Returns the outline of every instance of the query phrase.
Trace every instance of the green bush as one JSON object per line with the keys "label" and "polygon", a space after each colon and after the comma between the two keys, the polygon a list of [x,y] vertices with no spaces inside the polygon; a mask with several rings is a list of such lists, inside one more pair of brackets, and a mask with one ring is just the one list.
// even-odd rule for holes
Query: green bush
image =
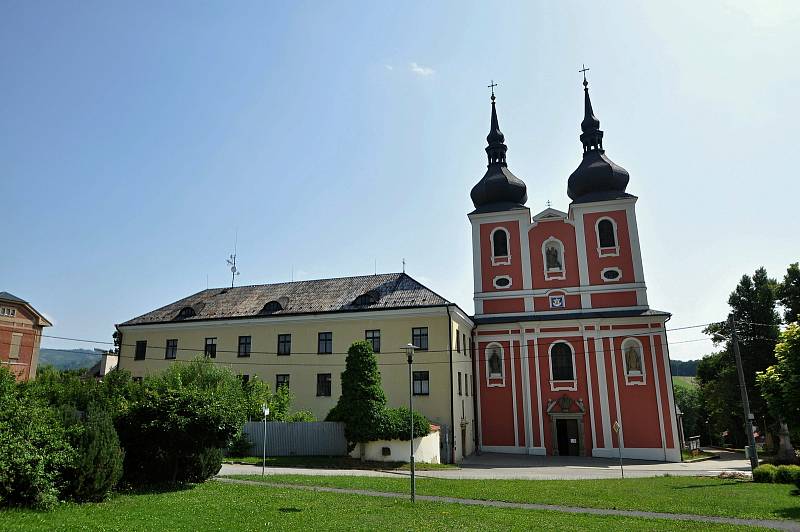
{"label": "green bush", "polygon": [[[396,439],[409,441],[411,425],[410,422],[411,416],[408,408],[404,407],[398,408],[390,408],[385,410],[379,433],[379,439],[390,440]],[[415,438],[426,436],[430,433],[430,423],[427,418],[415,411],[413,414],[414,434]]]}
{"label": "green bush", "polygon": [[216,448],[205,448],[190,456],[186,457],[182,480],[186,482],[197,483],[203,482],[215,476],[220,470],[222,466],[223,454],[221,450]]}
{"label": "green bush", "polygon": [[777,467],[771,464],[765,464],[759,466],[753,470],[753,481],[759,483],[771,483],[775,481],[775,477],[778,469]]}
{"label": "green bush", "polygon": [[15,378],[7,368],[0,367],[0,506],[11,507],[30,507],[40,509],[50,508],[57,502],[64,486],[64,471],[70,467],[76,454],[69,444],[66,432],[55,412],[39,401],[21,396],[15,384]]}
{"label": "green bush", "polygon": [[239,432],[231,441],[227,450],[227,455],[233,457],[245,457],[251,455],[252,443],[244,432]]}
{"label": "green bush", "polygon": [[109,413],[99,405],[91,404],[82,423],[78,424],[79,432],[73,443],[77,453],[76,459],[67,473],[67,495],[79,501],[102,501],[108,496],[122,476],[123,460],[124,454],[120,445],[118,436]]}
{"label": "green bush", "polygon": [[774,477],[774,483],[789,484],[797,482],[800,478],[800,466],[792,465],[782,465],[778,467]]}

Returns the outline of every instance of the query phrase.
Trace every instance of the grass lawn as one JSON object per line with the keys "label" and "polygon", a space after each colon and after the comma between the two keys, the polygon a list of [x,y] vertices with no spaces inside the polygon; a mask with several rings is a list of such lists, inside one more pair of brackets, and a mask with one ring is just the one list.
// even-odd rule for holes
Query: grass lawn
{"label": "grass lawn", "polygon": [[[304,467],[338,469],[398,470],[407,470],[411,467],[405,462],[379,462],[363,461],[349,457],[298,456],[291,456],[287,457],[266,457],[266,466],[279,467]],[[458,465],[444,464],[416,463],[416,470],[424,471],[429,470],[458,469]],[[242,463],[260,466],[262,462],[262,457],[251,456],[240,458],[225,458],[224,463]]]}
{"label": "grass lawn", "polygon": [[695,530],[700,527],[704,530],[743,530],[739,527],[701,523],[608,516],[596,516],[543,511],[479,507],[420,501],[413,505],[405,499],[384,498],[332,493],[317,493],[289,488],[225,484],[211,481],[186,490],[136,495],[119,495],[108,502],[82,505],[66,504],[51,512],[15,511],[0,512],[0,531],[29,530],[57,531],[64,530],[99,530],[108,531],[151,530],[167,531],[228,530],[483,530]]}
{"label": "grass lawn", "polygon": [[702,451],[696,456],[692,455],[691,451],[685,450],[681,450],[683,462],[688,462],[710,458],[714,458],[720,456],[717,454]]}
{"label": "grass lawn", "polygon": [[696,388],[697,384],[694,377],[688,376],[673,376],[673,385],[676,387],[692,388]]}
{"label": "grass lawn", "polygon": [[[583,507],[651,511],[729,517],[800,520],[800,499],[792,485],[764,484],[736,480],[701,477],[670,477],[588,480],[459,480],[424,478],[417,477],[417,494],[501,501],[555,504]],[[272,482],[363,489],[405,493],[409,490],[407,478],[302,476],[298,475],[270,475],[265,477],[255,476],[239,476],[235,477]]]}

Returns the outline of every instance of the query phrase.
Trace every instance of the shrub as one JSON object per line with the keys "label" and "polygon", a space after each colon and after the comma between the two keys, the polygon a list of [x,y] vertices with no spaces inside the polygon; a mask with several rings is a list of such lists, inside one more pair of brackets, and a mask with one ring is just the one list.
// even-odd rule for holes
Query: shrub
{"label": "shrub", "polygon": [[84,422],[79,425],[80,429],[74,444],[77,454],[76,459],[67,473],[67,494],[78,501],[101,501],[106,498],[122,476],[123,458],[124,454],[120,446],[119,439],[108,411],[93,403],[87,411]]}
{"label": "shrub", "polygon": [[251,455],[252,443],[244,432],[239,432],[231,441],[228,447],[227,455],[233,457],[243,457]]}
{"label": "shrub", "polygon": [[216,448],[205,448],[193,455],[186,458],[182,481],[197,483],[203,482],[213,477],[220,471],[222,464],[223,454],[221,450]]}
{"label": "shrub", "polygon": [[[385,410],[379,433],[380,439],[391,440],[396,439],[409,441],[411,425],[409,421],[411,418],[408,408],[404,407],[398,408],[390,408]],[[430,433],[430,422],[416,410],[413,414],[414,434],[415,438],[426,436]]]}
{"label": "shrub", "polygon": [[15,384],[15,378],[7,368],[0,367],[0,506],[27,507],[47,509],[56,503],[63,488],[63,473],[72,463],[75,453],[69,444],[65,430],[54,411],[43,404],[30,398],[20,397]]}
{"label": "shrub", "polygon": [[771,464],[765,464],[759,466],[753,470],[753,481],[759,483],[770,483],[774,482],[777,471],[778,468]]}
{"label": "shrub", "polygon": [[778,467],[774,477],[774,483],[789,484],[794,483],[798,480],[800,480],[800,466],[792,465],[782,465]]}

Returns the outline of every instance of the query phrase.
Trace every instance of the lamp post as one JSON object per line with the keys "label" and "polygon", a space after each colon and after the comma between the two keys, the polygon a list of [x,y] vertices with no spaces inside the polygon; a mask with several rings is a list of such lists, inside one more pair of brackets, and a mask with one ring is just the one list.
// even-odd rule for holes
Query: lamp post
{"label": "lamp post", "polygon": [[262,405],[263,419],[263,443],[262,452],[263,450],[262,459],[262,478],[265,474],[266,447],[266,429],[267,417],[270,412],[268,405],[266,403]]}
{"label": "lamp post", "polygon": [[412,367],[414,350],[417,348],[411,342],[404,347],[404,349],[407,355],[409,382],[409,400],[410,422],[410,469],[411,473],[410,477],[411,481],[411,503],[415,502],[415,468],[414,445],[413,408],[413,376]]}

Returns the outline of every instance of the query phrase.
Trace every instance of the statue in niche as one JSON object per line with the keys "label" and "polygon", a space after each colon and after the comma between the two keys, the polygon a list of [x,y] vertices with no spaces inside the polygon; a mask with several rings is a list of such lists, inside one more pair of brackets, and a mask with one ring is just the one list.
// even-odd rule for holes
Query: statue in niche
{"label": "statue in niche", "polygon": [[549,271],[555,270],[557,271],[563,269],[560,255],[559,250],[556,245],[548,245],[545,252],[546,258],[546,269]]}
{"label": "statue in niche", "polygon": [[632,344],[627,347],[625,351],[625,357],[628,373],[642,373],[642,362],[638,346]]}
{"label": "statue in niche", "polygon": [[490,376],[498,376],[502,375],[501,361],[499,355],[495,349],[489,357],[489,370]]}

